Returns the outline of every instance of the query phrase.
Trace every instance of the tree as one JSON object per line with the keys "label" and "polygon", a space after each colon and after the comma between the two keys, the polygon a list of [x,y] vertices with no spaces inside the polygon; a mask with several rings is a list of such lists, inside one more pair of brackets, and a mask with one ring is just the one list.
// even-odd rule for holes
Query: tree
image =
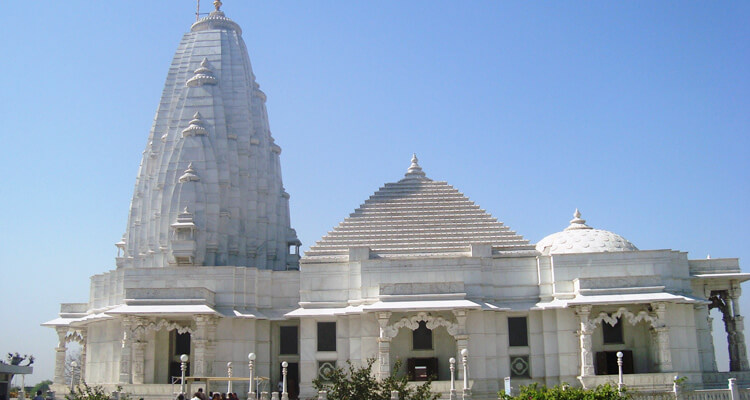
{"label": "tree", "polygon": [[44,393],[45,393],[49,390],[49,386],[54,382],[50,380],[43,380],[37,384],[33,387],[30,393],[32,396],[36,394],[36,392],[40,390]]}
{"label": "tree", "polygon": [[567,384],[557,385],[551,388],[534,384],[526,386],[522,386],[519,395],[514,397],[507,395],[502,391],[498,393],[499,399],[504,400],[520,399],[529,400],[618,400],[631,398],[626,392],[619,393],[616,386],[609,384],[600,385],[593,389],[586,389],[575,387],[571,387]]}
{"label": "tree", "polygon": [[397,361],[391,376],[381,381],[377,380],[372,372],[372,367],[376,359],[368,359],[363,366],[356,366],[347,360],[347,369],[335,368],[330,374],[327,380],[317,379],[313,380],[314,387],[318,390],[326,390],[330,400],[390,400],[391,391],[398,391],[400,400],[437,400],[441,395],[432,393],[430,387],[432,382],[428,381],[415,387],[409,387],[407,375],[396,376],[401,366],[401,362]]}
{"label": "tree", "polygon": [[[82,363],[80,349],[72,349],[66,354],[66,358],[64,366],[64,374],[65,384],[69,385],[74,382],[79,383],[83,381],[83,377],[80,375]],[[73,364],[74,362],[76,366],[74,368]]]}

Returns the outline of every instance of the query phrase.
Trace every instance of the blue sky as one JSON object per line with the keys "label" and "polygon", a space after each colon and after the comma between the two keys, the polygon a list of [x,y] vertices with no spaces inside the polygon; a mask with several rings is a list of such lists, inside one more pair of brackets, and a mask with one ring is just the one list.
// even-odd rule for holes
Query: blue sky
{"label": "blue sky", "polygon": [[[747,207],[750,194],[750,2],[613,2],[377,1],[258,2],[226,0],[222,9],[242,27],[257,79],[267,96],[272,133],[283,149],[282,164],[286,189],[291,195],[292,222],[307,249],[384,183],[400,179],[414,151],[429,178],[448,181],[506,224],[533,242],[566,226],[577,206],[591,226],[620,233],[642,249],[670,248],[688,252],[691,258],[739,257],[747,271],[750,214]],[[0,166],[5,181],[0,192],[0,265],[6,288],[0,292],[1,350],[35,354],[38,362],[31,382],[51,378],[56,334],[38,324],[55,317],[60,302],[87,302],[89,276],[114,268],[115,246],[124,231],[135,177],[171,58],[181,37],[193,21],[195,1],[48,1],[7,3],[0,17],[3,57],[0,87],[4,153]]]}

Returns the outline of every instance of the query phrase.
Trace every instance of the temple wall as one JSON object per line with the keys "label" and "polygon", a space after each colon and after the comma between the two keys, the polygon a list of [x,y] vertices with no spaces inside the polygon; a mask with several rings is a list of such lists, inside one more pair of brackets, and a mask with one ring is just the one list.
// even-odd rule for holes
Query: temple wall
{"label": "temple wall", "polygon": [[122,326],[118,320],[109,320],[90,324],[87,331],[87,344],[86,381],[93,384],[118,382],[119,372],[120,351],[122,343]]}

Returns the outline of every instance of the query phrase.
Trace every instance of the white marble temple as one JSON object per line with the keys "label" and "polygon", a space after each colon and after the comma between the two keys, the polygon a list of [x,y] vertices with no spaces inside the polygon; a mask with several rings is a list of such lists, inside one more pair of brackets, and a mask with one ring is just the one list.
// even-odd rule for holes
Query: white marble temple
{"label": "white marble temple", "polygon": [[[239,26],[224,15],[217,0],[215,11],[193,24],[176,51],[138,172],[125,235],[117,245],[116,269],[93,276],[88,302],[62,304],[59,317],[44,324],[57,331],[55,383],[62,391],[67,344],[77,341],[83,348],[82,376],[90,383],[122,387],[136,396],[167,399],[174,395],[173,377],[179,374],[179,354],[189,354],[188,376],[226,376],[226,362],[234,363],[234,376],[248,376],[247,353],[255,353],[254,372],[273,388],[281,377],[280,362],[290,362],[290,395],[313,396],[311,381],[333,366],[374,359],[379,378],[393,372],[399,359],[416,379],[421,365],[438,380],[433,387],[447,392],[451,357],[457,357],[459,378],[464,376],[460,353],[468,349],[469,381],[475,399],[493,398],[509,375],[515,387],[531,382],[591,385],[612,380],[612,357],[618,350],[626,353],[627,383],[634,388],[670,388],[673,375],[687,376],[691,385],[713,384],[727,377],[716,372],[709,308],[722,311],[729,342],[732,374],[746,381],[750,378],[739,302],[740,286],[750,275],[741,273],[738,259],[689,260],[686,253],[672,250],[641,250],[618,234],[589,227],[577,209],[569,226],[534,245],[497,220],[448,183],[429,179],[414,155],[403,179],[383,186],[299,259],[299,241],[290,224],[288,198],[281,181],[280,149],[271,136],[263,93],[255,80]],[[249,390],[247,382],[237,381],[233,387],[243,397]]]}

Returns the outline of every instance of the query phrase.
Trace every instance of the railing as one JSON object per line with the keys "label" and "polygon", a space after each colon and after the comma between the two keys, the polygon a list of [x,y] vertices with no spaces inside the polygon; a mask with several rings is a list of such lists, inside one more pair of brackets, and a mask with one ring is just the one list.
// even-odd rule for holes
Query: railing
{"label": "railing", "polygon": [[728,389],[714,389],[712,390],[699,390],[687,392],[680,394],[679,398],[682,400],[732,400],[732,392]]}
{"label": "railing", "polygon": [[727,389],[680,390],[677,386],[673,391],[665,392],[643,391],[636,391],[628,393],[633,400],[644,400],[648,399],[665,400],[750,400],[750,390],[746,389],[741,389],[737,386],[735,378],[729,378]]}
{"label": "railing", "polygon": [[674,392],[662,392],[640,391],[638,392],[628,392],[631,399],[636,400],[648,400],[652,399],[659,400],[675,400]]}

